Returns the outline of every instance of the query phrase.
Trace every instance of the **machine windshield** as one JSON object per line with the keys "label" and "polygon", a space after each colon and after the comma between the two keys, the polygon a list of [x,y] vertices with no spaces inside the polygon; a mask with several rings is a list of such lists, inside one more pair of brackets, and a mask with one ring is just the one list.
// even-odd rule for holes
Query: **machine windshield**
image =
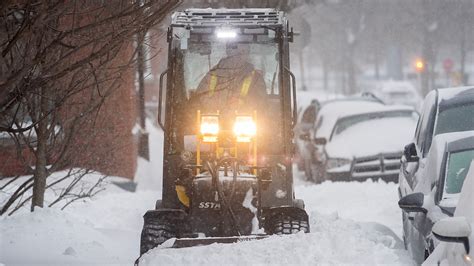
{"label": "machine windshield", "polygon": [[[252,121],[255,125],[256,137],[264,139],[264,135],[273,134],[278,138],[281,134],[278,129],[282,128],[281,114],[280,79],[279,46],[275,36],[275,31],[266,28],[252,29],[234,29],[220,32],[221,29],[200,29],[188,30],[179,28],[174,30],[174,44],[178,51],[177,55],[180,60],[176,67],[177,75],[182,77],[175,86],[180,92],[174,95],[175,101],[180,103],[176,120],[185,121],[185,130],[184,135],[195,135],[197,124],[206,125],[196,119],[197,115],[201,116],[214,115],[219,116],[212,125],[219,128],[218,132],[227,132],[234,129],[237,117],[242,116],[252,117]],[[259,142],[259,147],[266,144]],[[272,114],[271,119],[268,114]]]}
{"label": "machine windshield", "polygon": [[[216,88],[222,83],[228,83],[234,81],[239,74],[244,79],[246,74],[252,74],[252,70],[257,78],[261,78],[265,86],[264,90],[267,95],[278,94],[278,72],[279,68],[278,61],[278,51],[276,43],[243,43],[221,42],[216,42],[212,43],[191,43],[189,48],[184,53],[184,80],[188,98],[196,92],[203,92],[206,88],[202,87],[207,75],[215,73],[217,78],[216,83]],[[229,80],[231,76],[234,80]],[[221,78],[222,82],[218,79]]]}

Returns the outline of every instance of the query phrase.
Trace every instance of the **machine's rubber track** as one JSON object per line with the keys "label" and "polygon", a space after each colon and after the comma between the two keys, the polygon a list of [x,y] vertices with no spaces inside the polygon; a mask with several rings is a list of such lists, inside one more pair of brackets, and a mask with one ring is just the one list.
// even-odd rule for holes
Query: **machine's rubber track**
{"label": "machine's rubber track", "polygon": [[176,230],[173,225],[165,224],[159,224],[152,219],[146,219],[143,228],[141,235],[140,248],[140,255],[141,255],[163,243],[168,239],[176,237]]}
{"label": "machine's rubber track", "polygon": [[280,216],[274,220],[270,229],[270,233],[273,234],[279,235],[286,234],[294,234],[302,231],[303,232],[308,233],[309,231],[309,226],[308,221],[306,221],[298,220],[288,216]]}

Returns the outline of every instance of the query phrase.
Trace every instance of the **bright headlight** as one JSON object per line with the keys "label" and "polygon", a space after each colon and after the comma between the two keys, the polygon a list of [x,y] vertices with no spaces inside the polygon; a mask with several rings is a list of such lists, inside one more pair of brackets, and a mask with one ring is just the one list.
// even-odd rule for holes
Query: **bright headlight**
{"label": "bright headlight", "polygon": [[348,165],[351,163],[351,160],[343,158],[331,158],[327,160],[327,169],[329,169],[338,168],[343,166]]}
{"label": "bright headlight", "polygon": [[219,125],[218,116],[202,116],[201,118],[200,133],[202,134],[204,143],[205,142],[216,142],[217,140],[217,136],[219,132]]}
{"label": "bright headlight", "polygon": [[222,39],[232,39],[237,37],[237,34],[236,30],[225,28],[220,28],[222,29],[217,29],[215,33],[217,37],[217,38]]}
{"label": "bright headlight", "polygon": [[238,142],[250,142],[251,138],[255,136],[256,134],[256,125],[251,116],[237,116],[234,124],[233,131],[236,137]]}

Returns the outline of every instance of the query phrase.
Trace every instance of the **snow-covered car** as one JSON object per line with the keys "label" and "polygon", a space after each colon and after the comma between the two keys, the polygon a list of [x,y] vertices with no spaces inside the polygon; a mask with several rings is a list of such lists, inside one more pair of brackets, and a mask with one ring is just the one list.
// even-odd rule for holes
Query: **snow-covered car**
{"label": "snow-covered car", "polygon": [[460,193],[471,162],[474,158],[474,131],[467,131],[465,132],[456,132],[437,135],[434,139],[426,161],[426,169],[417,181],[412,192],[405,196],[401,197],[398,204],[402,210],[403,228],[403,238],[406,247],[415,261],[420,264],[431,254],[438,243],[432,233],[433,224],[443,218],[449,217],[453,215],[458,203]]}
{"label": "snow-covered car", "polygon": [[324,106],[337,102],[366,102],[377,103],[381,105],[384,103],[381,100],[374,97],[373,95],[368,94],[366,95],[357,95],[336,99],[320,102],[316,100],[311,101],[310,105],[300,109],[298,113],[298,122],[295,128],[296,158],[296,162],[299,170],[304,172],[307,180],[317,182],[321,179],[317,175],[317,170],[313,171],[312,162],[315,161],[314,155],[316,151],[312,136],[311,129],[313,129],[315,125],[318,112]]}
{"label": "snow-covered car", "polygon": [[414,130],[418,115],[412,108],[400,106],[387,106],[378,102],[356,101],[334,101],[323,105],[319,113],[313,133],[313,142],[316,148],[312,168],[320,180],[354,180],[361,181],[369,178],[376,179],[380,178],[393,181],[397,180],[402,143],[410,138],[412,129]]}
{"label": "snow-covered car", "polygon": [[412,143],[405,146],[403,155],[401,159],[401,166],[399,180],[399,191],[400,197],[412,193],[416,184],[422,182],[425,177],[424,171],[426,171],[426,159],[434,137],[439,134],[474,130],[474,87],[459,87],[457,88],[437,89],[428,93],[423,103],[421,113],[413,139]]}
{"label": "snow-covered car", "polygon": [[457,265],[472,266],[474,261],[474,159],[470,165],[468,174],[465,179],[459,198],[458,205],[454,213],[454,217],[445,218],[437,222],[433,227],[433,234],[441,243],[436,247],[434,251],[423,264],[424,266],[429,265]]}
{"label": "snow-covered car", "polygon": [[392,105],[407,105],[417,108],[422,99],[419,93],[413,85],[413,84],[407,81],[395,81],[391,80],[378,83],[375,88],[371,92],[377,97],[381,99],[384,103]]}

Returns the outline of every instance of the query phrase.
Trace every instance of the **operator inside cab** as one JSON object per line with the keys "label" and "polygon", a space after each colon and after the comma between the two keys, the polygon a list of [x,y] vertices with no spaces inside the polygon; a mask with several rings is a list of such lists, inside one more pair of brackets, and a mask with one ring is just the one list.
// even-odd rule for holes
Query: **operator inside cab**
{"label": "operator inside cab", "polygon": [[224,118],[223,121],[228,121],[227,117],[235,116],[236,113],[243,114],[251,114],[256,110],[259,114],[263,114],[266,106],[266,88],[262,72],[256,69],[250,61],[250,48],[248,44],[242,43],[229,43],[226,44],[226,57],[222,58],[214,67],[210,69],[201,81],[196,91],[192,97],[197,101],[202,111],[214,113],[218,110],[220,116]]}

